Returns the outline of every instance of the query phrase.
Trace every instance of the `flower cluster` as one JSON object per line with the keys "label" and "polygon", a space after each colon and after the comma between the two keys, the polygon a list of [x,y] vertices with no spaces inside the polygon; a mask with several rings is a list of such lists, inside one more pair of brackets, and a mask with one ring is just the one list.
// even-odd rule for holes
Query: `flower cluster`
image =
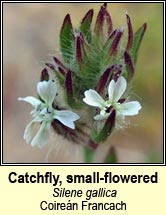
{"label": "flower cluster", "polygon": [[[133,30],[131,20],[128,14],[126,14],[127,28],[127,42],[125,47],[121,48],[121,42],[124,44],[123,38],[126,38],[125,32],[125,28],[118,28],[114,29],[112,19],[107,9],[107,5],[105,2],[98,12],[94,27],[92,26],[94,13],[93,9],[89,10],[82,19],[78,29],[73,28],[69,13],[66,15],[60,33],[60,47],[62,59],[60,60],[54,56],[51,61],[45,63],[46,67],[42,70],[41,81],[37,85],[37,89],[39,100],[33,97],[19,98],[21,100],[30,103],[35,109],[31,112],[33,119],[26,127],[24,135],[24,139],[33,146],[37,145],[42,148],[47,142],[51,125],[55,131],[73,141],[78,143],[80,142],[89,147],[96,148],[96,144],[104,142],[112,132],[117,122],[125,122],[125,116],[137,115],[142,107],[138,101],[128,101],[127,92],[127,88],[135,73],[135,67],[141,42],[147,27],[146,23],[141,26],[134,34]],[[52,72],[61,88],[63,92],[61,102],[55,105],[54,103],[57,91],[57,83],[49,79],[48,72]],[[35,123],[40,123],[41,125],[39,130],[35,136],[33,136],[33,128]]]}
{"label": "flower cluster", "polygon": [[[69,110],[58,110],[53,107],[53,102],[55,98],[57,91],[57,87],[53,79],[48,81],[42,81],[37,84],[37,90],[39,97],[40,95],[41,100],[35,98],[30,96],[23,98],[18,98],[19,101],[24,101],[31,104],[35,109],[31,112],[33,119],[26,127],[24,135],[24,138],[28,144],[31,140],[31,146],[39,145],[37,146],[42,147],[47,143],[50,127],[53,120],[56,119],[66,126],[72,129],[75,129],[74,121],[78,120],[80,117],[75,113]],[[109,99],[106,102],[95,90],[91,89],[85,92],[85,98],[82,100],[90,106],[94,106],[100,108],[100,113],[93,118],[96,120],[102,120],[108,118],[110,114],[113,110],[116,110],[116,117],[120,117],[124,119],[124,116],[129,116],[138,114],[138,112],[141,108],[140,102],[135,101],[129,102],[125,102],[125,99],[121,100],[120,99],[126,89],[127,85],[126,80],[121,76],[116,82],[113,80],[109,83],[108,90]],[[41,123],[41,127],[35,137],[33,139],[33,127],[35,123]]]}

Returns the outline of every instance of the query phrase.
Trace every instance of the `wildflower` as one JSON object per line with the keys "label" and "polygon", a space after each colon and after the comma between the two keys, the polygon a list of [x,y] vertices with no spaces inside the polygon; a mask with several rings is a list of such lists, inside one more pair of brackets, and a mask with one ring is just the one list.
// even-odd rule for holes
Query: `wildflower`
{"label": "wildflower", "polygon": [[[52,104],[55,98],[57,91],[57,86],[53,80],[48,80],[50,81],[43,81],[38,83],[37,86],[37,91],[41,99],[41,100],[35,98],[30,96],[23,98],[18,98],[19,101],[24,101],[30,103],[34,108],[35,109],[31,112],[33,119],[26,127],[24,134],[24,138],[27,143],[31,143],[32,147],[37,145],[41,148],[46,145],[49,135],[51,124],[54,119],[56,119],[66,126],[72,129],[75,129],[74,121],[79,120],[79,116],[71,111],[67,110],[58,110],[53,108]],[[35,123],[39,123],[42,125],[37,133],[33,139],[33,131],[34,125]]]}
{"label": "wildflower", "polygon": [[92,89],[85,91],[85,98],[82,100],[86,103],[91,106],[94,106],[99,108],[100,109],[100,113],[95,116],[94,119],[97,120],[102,120],[108,118],[110,114],[113,110],[116,110],[116,117],[118,117],[122,119],[124,119],[125,116],[128,116],[137,115],[141,107],[140,103],[137,101],[126,102],[125,99],[121,99],[121,98],[125,91],[127,87],[127,83],[124,77],[119,77],[116,83],[113,79],[109,84],[108,89],[108,100],[106,101],[94,90]]}

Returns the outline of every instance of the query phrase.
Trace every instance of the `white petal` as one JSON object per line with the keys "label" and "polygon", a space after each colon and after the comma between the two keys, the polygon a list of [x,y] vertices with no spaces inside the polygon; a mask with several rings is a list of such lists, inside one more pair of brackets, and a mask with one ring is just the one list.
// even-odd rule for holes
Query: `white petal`
{"label": "white petal", "polygon": [[57,86],[55,82],[51,80],[47,81],[43,81],[38,83],[37,86],[37,91],[39,95],[45,102],[46,103],[50,105],[52,104],[57,92]]}
{"label": "white petal", "polygon": [[93,119],[98,120],[102,120],[106,119],[109,115],[110,114],[106,115],[101,115],[99,114],[93,117],[95,118]]}
{"label": "white petal", "polygon": [[33,147],[37,145],[41,148],[45,146],[47,143],[49,135],[49,132],[51,124],[50,123],[46,123],[44,121],[41,125],[40,129],[39,130],[33,139],[31,143],[31,144]]}
{"label": "white petal", "polygon": [[113,80],[111,80],[110,84],[109,82],[108,91],[109,99],[111,102],[112,103],[114,95],[115,87],[115,81]]}
{"label": "white petal", "polygon": [[74,112],[66,110],[58,111],[60,110],[56,110],[54,111],[55,115],[54,113],[54,118],[58,120],[63,124],[68,127],[73,128],[71,129],[75,129],[74,121],[78,120],[80,117],[76,114]]}
{"label": "white petal", "polygon": [[35,98],[36,97],[29,96],[24,98],[20,97],[17,99],[20,101],[24,101],[30,104],[34,107],[36,107],[42,102],[40,100]]}
{"label": "white petal", "polygon": [[111,103],[114,103],[118,101],[121,97],[125,91],[127,87],[127,83],[124,77],[120,76],[122,77],[119,77],[116,83],[115,82],[114,80],[111,81],[108,87],[109,101],[110,99]]}
{"label": "white petal", "polygon": [[131,102],[121,104],[120,107],[120,114],[128,116],[137,115],[140,109],[142,108],[139,102],[135,101],[131,101]]}
{"label": "white petal", "polygon": [[23,137],[27,144],[28,143],[31,141],[31,140],[33,136],[33,129],[34,123],[32,120],[26,127],[24,132],[24,136]]}
{"label": "white petal", "polygon": [[97,107],[102,108],[103,105],[105,101],[103,99],[95,90],[90,89],[90,90],[84,92],[85,96],[85,98],[83,100],[84,102],[91,106],[93,106]]}

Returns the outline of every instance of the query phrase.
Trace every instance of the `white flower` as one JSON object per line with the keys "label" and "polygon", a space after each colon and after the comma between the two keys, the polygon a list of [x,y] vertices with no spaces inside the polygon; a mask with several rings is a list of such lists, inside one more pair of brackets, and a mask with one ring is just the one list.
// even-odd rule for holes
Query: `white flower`
{"label": "white flower", "polygon": [[137,115],[141,107],[140,103],[137,101],[125,102],[121,102],[120,99],[121,97],[124,93],[127,87],[127,83],[124,77],[119,77],[116,83],[113,79],[109,84],[108,89],[108,99],[106,102],[95,90],[91,89],[87,91],[85,91],[85,98],[82,100],[86,103],[91,106],[99,107],[100,109],[100,114],[97,115],[93,118],[96,120],[102,120],[107,118],[110,114],[113,109],[116,110],[116,117],[117,117],[123,120],[126,117],[124,116],[128,116]]}
{"label": "white flower", "polygon": [[[38,145],[41,149],[47,143],[49,135],[49,133],[52,121],[55,119],[59,120],[61,123],[68,127],[73,129],[75,128],[74,121],[75,121],[80,118],[79,116],[71,111],[67,110],[57,110],[52,107],[52,104],[56,95],[57,91],[57,86],[53,80],[48,80],[50,81],[43,81],[38,83],[37,86],[37,91],[41,99],[41,100],[35,98],[30,96],[23,98],[18,98],[19,101],[24,101],[30,103],[34,108],[35,109],[31,112],[33,119],[26,127],[24,134],[24,138],[27,143],[31,143],[32,147]],[[33,132],[34,124],[37,123],[41,123],[41,127],[33,139]]]}

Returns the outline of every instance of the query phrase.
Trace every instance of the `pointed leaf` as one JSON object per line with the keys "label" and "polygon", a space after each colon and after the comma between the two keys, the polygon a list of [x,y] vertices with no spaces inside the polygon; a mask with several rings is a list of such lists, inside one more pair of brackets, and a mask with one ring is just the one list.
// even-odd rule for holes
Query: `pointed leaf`
{"label": "pointed leaf", "polygon": [[117,32],[117,29],[113,31],[105,43],[102,47],[101,52],[100,50],[101,54],[100,52],[100,58],[103,63],[105,66],[109,66],[111,62],[109,61],[111,61],[111,57],[109,53],[111,45],[114,39]]}
{"label": "pointed leaf", "polygon": [[65,63],[70,63],[70,60],[74,59],[73,58],[73,45],[74,41],[73,34],[73,29],[71,21],[70,16],[68,13],[65,18],[61,29],[60,36],[60,46],[63,58],[64,58]]}
{"label": "pointed leaf", "polygon": [[58,80],[61,86],[62,85],[63,87],[65,79],[65,74],[63,70],[61,72],[61,70],[58,66],[58,68],[54,70],[55,75]]}
{"label": "pointed leaf", "polygon": [[101,49],[105,50],[106,48],[106,51],[109,47],[110,48],[112,42],[117,32],[117,29],[115,29],[111,34],[103,46],[103,48]]}
{"label": "pointed leaf", "polygon": [[63,69],[66,70],[68,69],[61,63],[61,62],[58,58],[54,57],[53,58],[54,62]]}
{"label": "pointed leaf", "polygon": [[138,52],[143,38],[145,32],[147,28],[147,24],[145,22],[142,27],[140,27],[134,35],[133,45],[132,48],[131,53],[132,51],[132,56],[134,64],[136,63],[137,59]]}
{"label": "pointed leaf", "polygon": [[127,23],[128,27],[128,40],[126,48],[127,51],[129,52],[132,47],[133,43],[133,31],[132,27],[131,20],[128,14],[126,14]]}
{"label": "pointed leaf", "polygon": [[111,73],[112,75],[112,70],[114,69],[114,65],[112,65],[112,66],[108,68],[105,70],[100,78],[98,83],[96,87],[96,91],[100,94],[102,94],[103,91],[106,86],[107,83],[110,78]]}
{"label": "pointed leaf", "polygon": [[101,36],[102,32],[103,34],[103,29],[104,21],[105,13],[107,5],[105,2],[101,7],[99,13],[98,13],[95,25],[94,32],[95,32],[97,37]]}
{"label": "pointed leaf", "polygon": [[94,158],[94,156],[95,152],[94,154],[95,151],[90,148],[89,148],[85,146],[83,149],[84,151],[83,152],[84,158],[84,162],[87,163],[92,163]]}
{"label": "pointed leaf", "polygon": [[115,54],[117,50],[120,40],[123,34],[123,31],[125,30],[121,29],[117,29],[117,32],[112,43],[109,51],[110,55],[111,56]]}
{"label": "pointed leaf", "polygon": [[110,35],[113,29],[113,26],[111,17],[107,10],[105,12],[105,16],[108,28],[108,32],[107,30],[108,33],[108,37]]}
{"label": "pointed leaf", "polygon": [[67,75],[65,74],[67,73],[63,70],[65,69],[62,69],[59,65],[58,70],[61,74],[63,76]]}
{"label": "pointed leaf", "polygon": [[117,163],[118,162],[116,152],[114,148],[114,147],[111,146],[111,147],[107,155],[106,156],[105,161],[104,159],[104,163]]}
{"label": "pointed leaf", "polygon": [[87,42],[90,43],[91,41],[91,25],[93,17],[93,9],[92,9],[90,10],[89,10],[82,20],[81,22],[80,29],[80,30],[84,36]]}
{"label": "pointed leaf", "polygon": [[100,132],[99,134],[95,135],[92,137],[95,142],[98,143],[104,142],[111,133],[112,132],[115,125],[115,120],[116,112],[117,111],[113,110],[110,115],[106,121],[104,126]]}
{"label": "pointed leaf", "polygon": [[64,83],[64,78],[66,74],[67,68],[62,64],[60,60],[55,57],[53,57],[53,59],[57,66],[56,70],[57,69],[56,71],[55,69],[55,72],[58,76],[58,78],[60,82],[60,83]]}

